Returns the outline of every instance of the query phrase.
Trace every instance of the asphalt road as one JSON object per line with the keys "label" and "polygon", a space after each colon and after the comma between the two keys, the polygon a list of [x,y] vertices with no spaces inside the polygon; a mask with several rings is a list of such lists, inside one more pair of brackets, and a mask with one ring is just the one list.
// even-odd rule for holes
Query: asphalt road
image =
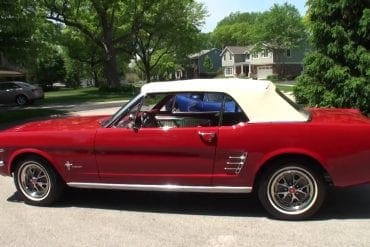
{"label": "asphalt road", "polygon": [[159,193],[69,189],[58,204],[52,207],[41,207],[29,206],[19,201],[11,178],[0,176],[0,246],[145,246],[299,246],[370,246],[370,186],[331,191],[323,208],[315,218],[309,221],[291,222],[274,220],[269,218],[254,196],[236,195],[220,195],[185,193]]}

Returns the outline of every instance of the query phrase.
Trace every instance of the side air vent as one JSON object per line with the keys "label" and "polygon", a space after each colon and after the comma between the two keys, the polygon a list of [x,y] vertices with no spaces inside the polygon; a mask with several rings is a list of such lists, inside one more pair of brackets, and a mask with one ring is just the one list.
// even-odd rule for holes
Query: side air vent
{"label": "side air vent", "polygon": [[247,157],[247,153],[246,152],[238,156],[229,156],[229,158],[224,169],[227,173],[230,173],[238,175],[240,173],[246,162]]}

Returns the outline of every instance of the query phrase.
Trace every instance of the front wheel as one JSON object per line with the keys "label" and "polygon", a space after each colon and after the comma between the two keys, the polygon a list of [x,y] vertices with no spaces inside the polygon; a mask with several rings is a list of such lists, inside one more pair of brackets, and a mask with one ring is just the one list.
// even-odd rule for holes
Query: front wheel
{"label": "front wheel", "polygon": [[23,106],[27,104],[28,102],[28,98],[24,95],[18,95],[15,100],[18,106]]}
{"label": "front wheel", "polygon": [[258,191],[259,198],[262,204],[269,213],[275,218],[289,220],[296,220],[308,218],[314,214],[321,206],[324,200],[326,192],[326,186],[321,175],[315,170],[309,167],[309,165],[304,162],[286,161],[274,165],[263,174],[260,180]]}
{"label": "front wheel", "polygon": [[20,194],[23,200],[28,204],[39,206],[46,206],[51,204],[57,200],[60,196],[64,187],[62,182],[58,175],[48,164],[46,161],[38,157],[31,156],[20,161],[17,165],[14,175],[14,179],[16,187]]}

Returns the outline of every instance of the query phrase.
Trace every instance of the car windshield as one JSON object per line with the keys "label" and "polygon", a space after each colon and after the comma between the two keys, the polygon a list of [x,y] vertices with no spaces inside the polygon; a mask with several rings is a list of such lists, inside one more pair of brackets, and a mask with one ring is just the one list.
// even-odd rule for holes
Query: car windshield
{"label": "car windshield", "polygon": [[22,87],[27,88],[31,88],[32,86],[32,85],[22,82],[17,82],[15,83]]}

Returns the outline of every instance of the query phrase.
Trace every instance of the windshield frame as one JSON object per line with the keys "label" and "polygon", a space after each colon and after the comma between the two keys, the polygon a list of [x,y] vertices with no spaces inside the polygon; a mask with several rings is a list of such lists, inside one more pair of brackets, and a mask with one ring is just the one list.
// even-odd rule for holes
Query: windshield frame
{"label": "windshield frame", "polygon": [[117,112],[112,115],[110,119],[109,119],[103,123],[102,122],[102,127],[107,128],[111,127],[117,120],[121,119],[121,115],[122,116],[128,113],[132,108],[136,106],[139,101],[143,101],[142,100],[145,96],[146,95],[140,92],[139,94],[138,94],[126,104],[121,107]]}

